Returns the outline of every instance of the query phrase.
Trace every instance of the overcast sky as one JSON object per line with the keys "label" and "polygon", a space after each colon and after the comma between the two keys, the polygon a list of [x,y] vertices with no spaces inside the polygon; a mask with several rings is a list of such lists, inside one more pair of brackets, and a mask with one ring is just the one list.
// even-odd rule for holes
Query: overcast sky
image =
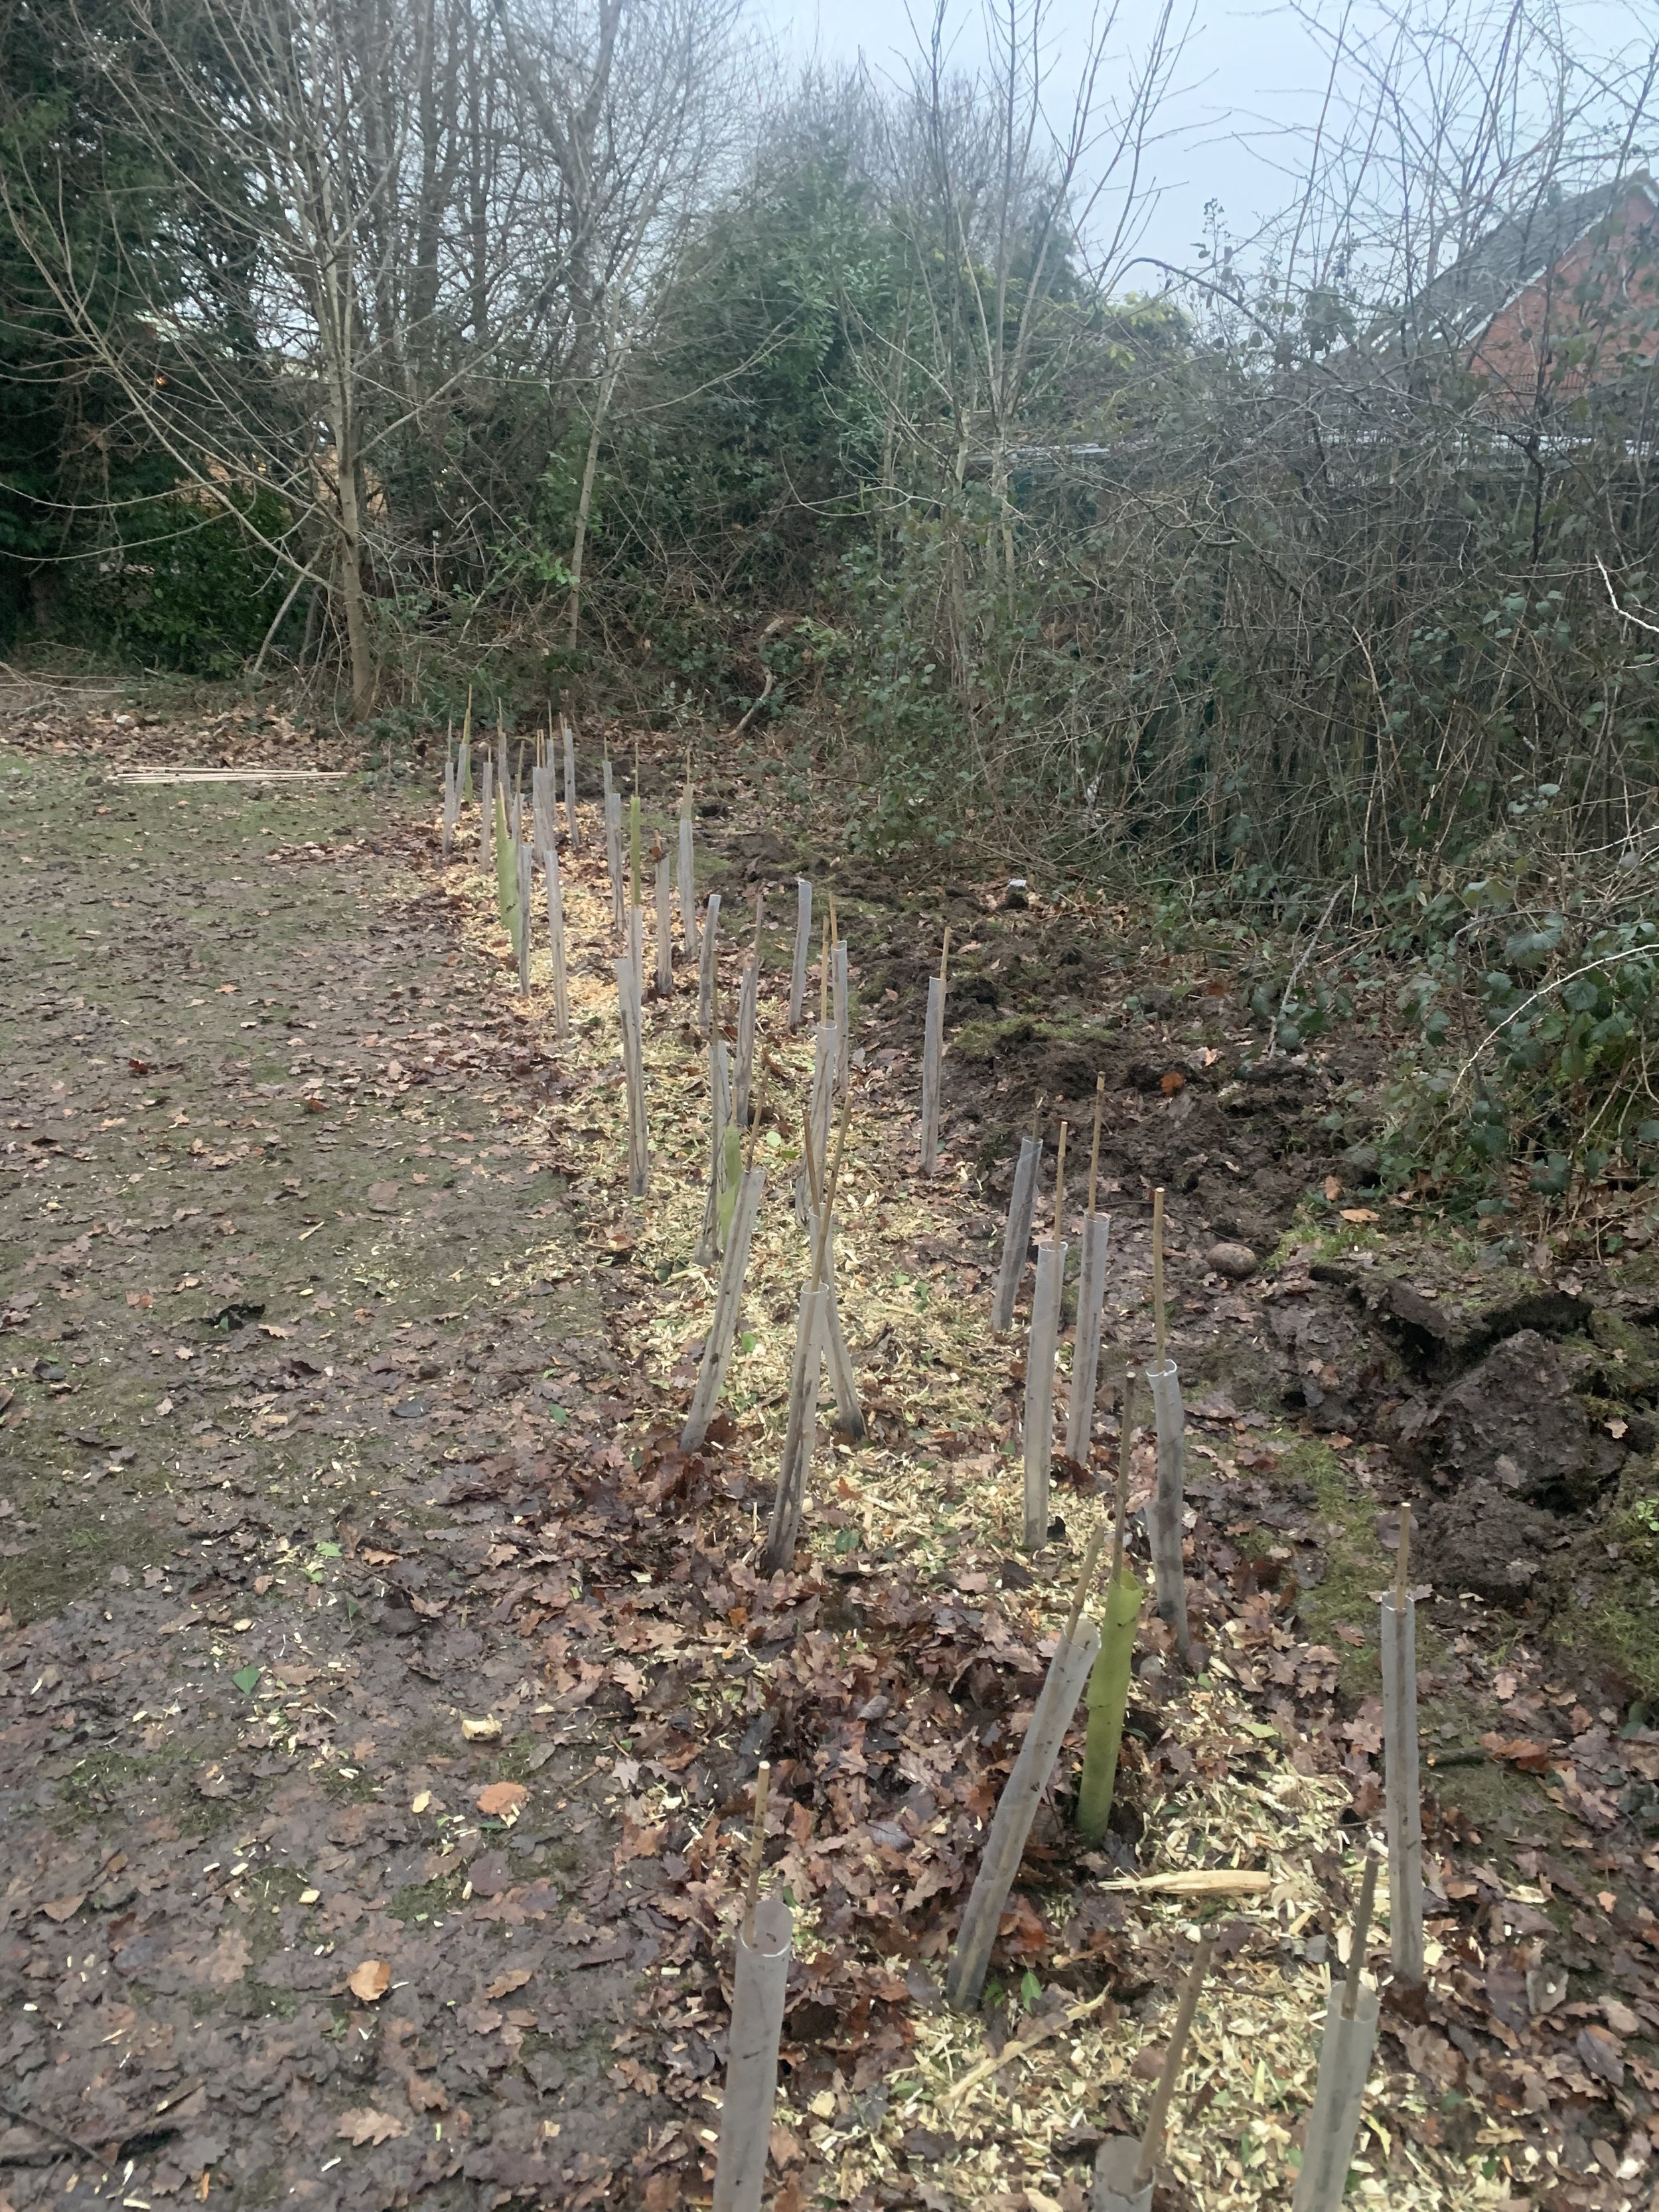
{"label": "overcast sky", "polygon": [[[1327,95],[1328,63],[1316,37],[1289,7],[1200,0],[1182,68],[1163,112],[1164,137],[1152,159],[1158,191],[1145,234],[1144,250],[1170,262],[1189,265],[1203,233],[1206,203],[1219,201],[1231,234],[1245,240],[1291,198],[1298,150],[1316,131]],[[900,76],[916,46],[902,0],[752,0],[762,20],[771,25],[785,52],[841,64],[864,55],[874,69]],[[1567,0],[1575,52],[1607,52],[1659,30],[1659,5],[1647,0]],[[1087,46],[1092,0],[1049,0],[1053,84],[1069,88]],[[1157,0],[1120,0],[1118,45],[1126,50],[1138,44],[1156,15]],[[978,0],[960,0],[957,52],[969,68],[982,51]],[[1156,289],[1162,278],[1151,269],[1128,279],[1132,289]],[[925,27],[931,17],[931,0],[921,0],[917,17]]]}

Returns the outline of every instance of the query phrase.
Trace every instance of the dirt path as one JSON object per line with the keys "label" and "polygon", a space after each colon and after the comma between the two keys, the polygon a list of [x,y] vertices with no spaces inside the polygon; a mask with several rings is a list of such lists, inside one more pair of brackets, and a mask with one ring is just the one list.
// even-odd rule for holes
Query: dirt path
{"label": "dirt path", "polygon": [[[4,1496],[0,1500],[3,1746],[4,2076],[0,2193],[20,2208],[80,2191],[126,2201],[475,2205],[529,2190],[583,2203],[642,2136],[650,2108],[603,2081],[631,1984],[629,1934],[573,1948],[561,1904],[609,1864],[609,1740],[549,1704],[514,1615],[513,1589],[537,1577],[521,1528],[536,1499],[543,1346],[592,1328],[600,1294],[583,1271],[504,1303],[491,1282],[521,1260],[526,1209],[549,1248],[568,1237],[556,1177],[502,1141],[547,1076],[508,1018],[494,1024],[441,911],[398,868],[399,817],[356,789],[264,797],[246,786],[126,791],[87,767],[9,757],[0,780],[0,1046],[3,1047]],[[508,1829],[475,1809],[481,1787],[535,1773],[533,1811]],[[390,1993],[365,2005],[346,1980],[367,1960],[389,1967]],[[468,1742],[463,1722],[489,1720],[500,1740]]]}

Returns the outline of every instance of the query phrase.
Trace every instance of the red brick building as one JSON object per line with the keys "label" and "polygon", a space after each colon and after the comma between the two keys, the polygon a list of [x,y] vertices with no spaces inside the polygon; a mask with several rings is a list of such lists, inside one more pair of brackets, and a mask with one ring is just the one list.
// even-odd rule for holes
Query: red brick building
{"label": "red brick building", "polygon": [[1505,417],[1559,412],[1594,394],[1609,394],[1650,371],[1659,356],[1659,191],[1646,175],[1637,175],[1572,198],[1548,200],[1506,217],[1421,292],[1406,311],[1407,332],[1413,346],[1454,350],[1483,384],[1492,411]]}

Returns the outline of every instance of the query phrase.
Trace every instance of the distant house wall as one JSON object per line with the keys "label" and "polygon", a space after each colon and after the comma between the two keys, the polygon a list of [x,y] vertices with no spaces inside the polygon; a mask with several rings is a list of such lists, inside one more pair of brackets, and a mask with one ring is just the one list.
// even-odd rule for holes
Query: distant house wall
{"label": "distant house wall", "polygon": [[1497,406],[1531,408],[1542,392],[1554,404],[1622,377],[1659,359],[1659,201],[1648,184],[1634,183],[1619,207],[1601,217],[1543,274],[1518,291],[1489,323],[1470,356],[1470,368],[1487,382],[1491,399]]}

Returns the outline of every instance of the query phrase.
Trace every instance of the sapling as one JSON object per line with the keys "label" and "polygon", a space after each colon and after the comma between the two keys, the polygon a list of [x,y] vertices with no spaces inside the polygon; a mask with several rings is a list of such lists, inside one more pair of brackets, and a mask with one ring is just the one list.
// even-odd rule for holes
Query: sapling
{"label": "sapling", "polygon": [[702,925],[698,987],[698,1027],[706,1035],[713,1024],[718,973],[718,933],[721,895],[711,893],[706,905]]}
{"label": "sapling", "polygon": [[811,923],[812,892],[811,883],[804,878],[797,878],[798,915],[788,1005],[788,1027],[792,1033],[799,1029],[803,1015],[807,966],[810,955]]}
{"label": "sapling", "polygon": [[620,794],[613,789],[607,793],[605,801],[605,825],[607,867],[611,884],[613,927],[621,931],[623,927],[625,908],[625,879],[623,866],[621,841],[622,805]]}
{"label": "sapling", "polygon": [[551,983],[556,1038],[563,1042],[570,1035],[567,955],[561,874],[556,847],[549,847],[544,855],[551,958]]}
{"label": "sapling", "polygon": [[822,1373],[828,1292],[823,1275],[829,1241],[827,1229],[833,1212],[851,1109],[850,1097],[843,1103],[834,1162],[827,1178],[823,1203],[823,1228],[816,1243],[812,1265],[800,1297],[787,1425],[777,1488],[762,1565],[769,1575],[787,1567],[793,1557],[805,1502],[805,1485],[815,1446],[818,1390]]}
{"label": "sapling", "polygon": [[944,1043],[944,1023],[951,933],[949,925],[945,928],[939,974],[929,981],[925,1024],[920,1154],[921,1171],[931,1175],[936,1169]]}
{"label": "sapling", "polygon": [[698,957],[698,936],[696,902],[693,800],[688,754],[687,774],[678,818],[678,892],[684,948],[688,963]]}
{"label": "sapling", "polygon": [[1167,1353],[1167,1325],[1164,1278],[1164,1191],[1160,1187],[1153,1194],[1152,1290],[1156,1349],[1155,1363],[1147,1373],[1153,1396],[1158,1458],[1157,1485],[1146,1515],[1154,1569],[1157,1609],[1173,1632],[1182,1665],[1190,1665],[1192,1657],[1183,1565],[1185,1425],[1177,1367]]}
{"label": "sapling", "polygon": [[1206,1936],[1200,1943],[1183,1989],[1147,2118],[1138,2146],[1128,2137],[1109,2137],[1098,2150],[1089,2212],[1151,2212],[1155,2172],[1168,2125],[1170,2108],[1184,2061],[1200,1995],[1212,1954],[1212,1941]]}
{"label": "sapling", "polygon": [[494,828],[494,860],[499,918],[516,946],[517,869],[515,852],[507,820],[504,797],[498,787],[495,794]]}
{"label": "sapling", "polygon": [[1054,1449],[1053,1428],[1054,1387],[1060,1292],[1066,1251],[1060,1234],[1064,1208],[1064,1183],[1066,1122],[1060,1121],[1053,1228],[1048,1243],[1039,1250],[1028,1346],[1024,1423],[1024,1511],[1023,1540],[1027,1549],[1037,1549],[1047,1540],[1049,1487]]}
{"label": "sapling", "polygon": [[613,964],[619,999],[628,1123],[629,1189],[631,1196],[642,1197],[648,1188],[650,1164],[644,1083],[641,1001],[639,969],[630,951]]}
{"label": "sapling", "polygon": [[1068,1460],[1085,1467],[1089,1457],[1097,1392],[1111,1218],[1097,1215],[1096,1211],[1104,1087],[1103,1076],[1097,1079],[1089,1181],[1067,1419],[1066,1451]]}
{"label": "sapling", "polygon": [[708,1178],[703,1215],[695,1255],[698,1265],[709,1265],[718,1252],[721,1182],[726,1158],[726,1137],[729,1115],[729,1071],[726,1048],[716,1022],[711,1022],[708,1032],[709,1085],[711,1109],[711,1133]]}
{"label": "sapling", "polygon": [[1385,1820],[1389,1856],[1390,1953],[1395,1978],[1403,1984],[1419,1985],[1425,1978],[1422,1835],[1414,1606],[1408,1575],[1413,1512],[1408,1502],[1401,1505],[1395,1583],[1381,1603],[1382,1662],[1384,1716]]}
{"label": "sapling", "polygon": [[1131,1395],[1133,1369],[1126,1364],[1123,1380],[1113,1548],[1100,1650],[1090,1676],[1087,1696],[1088,1725],[1077,1807],[1078,1830],[1087,1838],[1098,1841],[1109,1826],[1143,1590],[1124,1563],[1131,1441]]}
{"label": "sapling", "polygon": [[527,996],[530,989],[531,923],[531,896],[533,884],[534,857],[531,845],[516,842],[514,849],[517,861],[514,921],[514,938],[521,994]]}
{"label": "sapling", "polygon": [[763,1845],[769,1765],[763,1762],[757,1777],[753,1828],[743,1913],[738,1932],[726,2082],[722,2101],[713,2203],[714,2212],[761,2212],[775,2097],[778,2057],[792,1946],[793,1922],[788,1907],[781,1898],[759,1896],[759,1877]]}
{"label": "sapling", "polygon": [[1034,1112],[1032,1133],[1022,1137],[1015,1169],[1000,1268],[993,1300],[992,1328],[1000,1334],[1012,1325],[1014,1307],[1030,1246],[1043,1146],[1039,1133],[1041,1106]]}
{"label": "sapling", "polygon": [[1103,1532],[1098,1524],[1091,1539],[1066,1624],[1059,1641],[1018,1753],[997,1805],[977,1875],[947,1969],[945,1995],[957,2010],[971,2009],[979,2001],[1009,1890],[1018,1872],[1032,1822],[1099,1648],[1099,1633],[1093,1622],[1082,1617],[1095,1574]]}
{"label": "sapling", "polygon": [[755,938],[744,966],[740,985],[733,1085],[733,1119],[738,1128],[747,1128],[755,1059],[760,969],[761,893],[756,892]]}
{"label": "sapling", "polygon": [[[698,1377],[688,1417],[680,1436],[680,1449],[686,1453],[700,1449],[716,1408],[737,1338],[748,1258],[764,1185],[764,1170],[754,1163],[761,1116],[757,1115],[740,1176],[732,1177],[735,1200],[717,1285],[714,1313],[705,1340]],[[728,1147],[738,1132],[727,1127]]]}
{"label": "sapling", "polygon": [[654,874],[654,908],[657,994],[662,999],[667,1000],[672,994],[671,889],[670,885],[671,863],[665,849],[656,860]]}
{"label": "sapling", "polygon": [[1376,1888],[1377,1862],[1374,1851],[1367,1850],[1345,1978],[1329,1990],[1315,2099],[1292,2204],[1292,2212],[1338,2212],[1346,2191],[1378,2026],[1380,2008],[1378,1990],[1364,1983],[1363,1970]]}
{"label": "sapling", "polygon": [[470,803],[472,794],[471,732],[471,729],[473,689],[469,684],[459,754],[458,779],[461,804]]}

